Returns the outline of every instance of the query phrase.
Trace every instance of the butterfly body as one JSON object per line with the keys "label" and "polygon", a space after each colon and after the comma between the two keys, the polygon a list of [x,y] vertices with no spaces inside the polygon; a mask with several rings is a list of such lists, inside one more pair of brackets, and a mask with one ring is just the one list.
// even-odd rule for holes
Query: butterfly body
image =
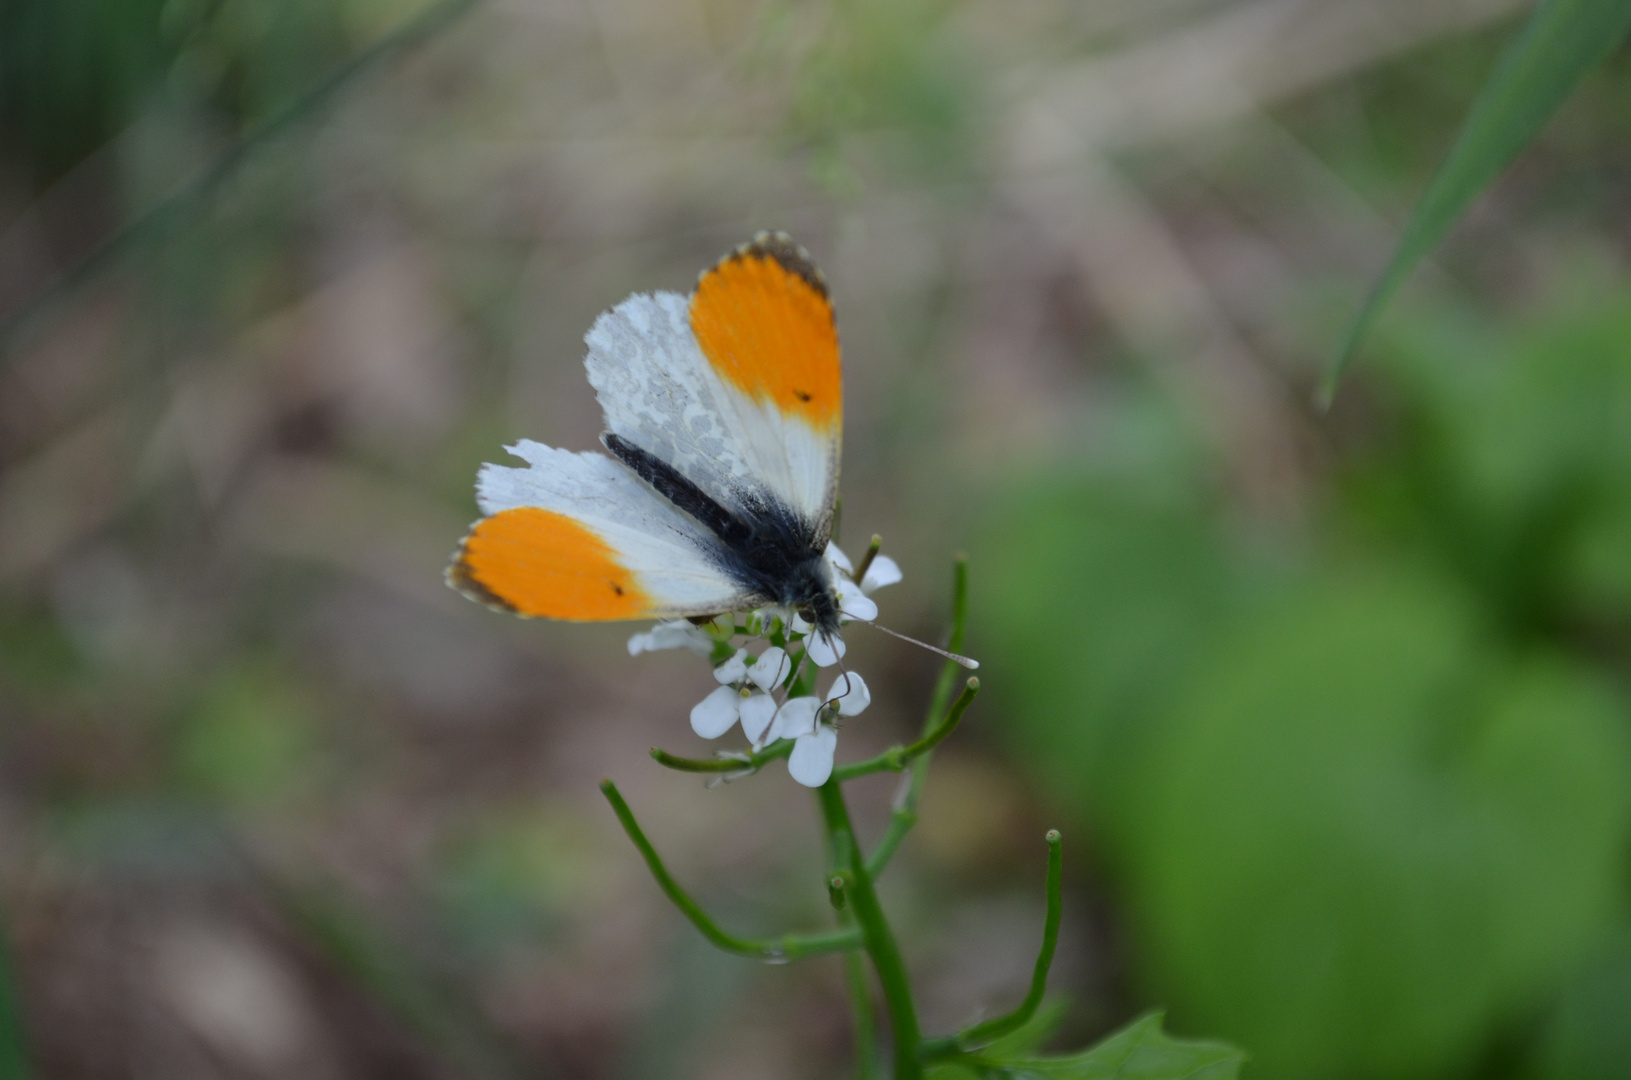
{"label": "butterfly body", "polygon": [[477,498],[486,516],[475,524],[449,567],[448,581],[474,599],[516,614],[574,620],[698,617],[773,605],[800,613],[822,633],[838,630],[840,593],[826,555],[836,504],[841,428],[841,371],[836,328],[824,281],[805,252],[783,234],[762,234],[703,273],[693,294],[636,294],[599,317],[587,336],[587,373],[607,419],[603,453],[574,454],[523,439],[510,448],[528,467],[482,466]]}
{"label": "butterfly body", "polygon": [[820,524],[804,520],[769,490],[739,492],[737,506],[726,508],[662,460],[611,432],[601,437],[608,450],[663,497],[706,527],[720,543],[705,549],[720,570],[765,604],[773,604],[800,612],[820,630],[830,632],[838,630],[838,600],[825,550],[828,538]]}

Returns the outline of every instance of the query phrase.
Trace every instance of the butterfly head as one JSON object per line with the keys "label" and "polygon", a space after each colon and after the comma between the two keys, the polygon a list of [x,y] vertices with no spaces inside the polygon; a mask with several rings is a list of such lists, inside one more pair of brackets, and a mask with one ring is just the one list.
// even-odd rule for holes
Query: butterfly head
{"label": "butterfly head", "polygon": [[838,632],[840,624],[840,602],[833,579],[831,565],[825,557],[817,557],[800,565],[792,580],[793,588],[783,602],[796,611],[820,633],[833,635]]}

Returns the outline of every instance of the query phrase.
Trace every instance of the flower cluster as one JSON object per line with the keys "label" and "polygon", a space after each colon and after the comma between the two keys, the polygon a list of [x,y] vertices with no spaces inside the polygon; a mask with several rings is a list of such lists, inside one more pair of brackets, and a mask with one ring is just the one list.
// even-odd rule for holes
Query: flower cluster
{"label": "flower cluster", "polygon": [[[718,686],[690,711],[692,728],[700,737],[717,740],[739,724],[754,751],[784,738],[795,741],[787,760],[790,773],[800,784],[819,788],[832,773],[839,721],[859,715],[870,704],[870,692],[862,676],[841,666],[846,647],[841,637],[817,632],[801,616],[775,607],[748,612],[742,625],[730,613],[700,625],[684,620],[662,623],[628,640],[630,654],[684,647],[710,658]],[[875,619],[878,609],[869,594],[902,578],[898,565],[872,548],[859,574],[840,548],[829,543],[826,552],[839,601],[842,622]],[[824,692],[814,691],[818,670],[837,666],[839,670]],[[755,655],[748,647],[759,640],[769,644]],[[739,636],[748,639],[743,646],[733,644]]]}

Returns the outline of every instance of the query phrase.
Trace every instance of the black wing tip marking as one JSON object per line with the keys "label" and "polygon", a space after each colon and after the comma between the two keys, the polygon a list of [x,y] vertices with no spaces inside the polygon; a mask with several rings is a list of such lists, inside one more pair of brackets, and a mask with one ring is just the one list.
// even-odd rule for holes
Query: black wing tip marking
{"label": "black wing tip marking", "polygon": [[444,580],[448,586],[466,597],[495,611],[525,618],[531,617],[495,593],[482,583],[474,578],[467,561],[466,545],[469,539],[469,534],[461,542],[444,574]]}
{"label": "black wing tip marking", "polygon": [[774,260],[784,269],[802,279],[825,300],[830,300],[826,279],[807,250],[784,231],[759,231],[752,241],[739,245],[734,251],[722,258],[711,268],[703,273],[702,278],[730,261],[745,258],[769,258]]}

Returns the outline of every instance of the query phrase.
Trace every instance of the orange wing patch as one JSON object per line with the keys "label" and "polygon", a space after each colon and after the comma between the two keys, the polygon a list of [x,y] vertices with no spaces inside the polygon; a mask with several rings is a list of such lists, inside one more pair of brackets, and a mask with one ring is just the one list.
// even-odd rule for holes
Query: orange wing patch
{"label": "orange wing patch", "polygon": [[691,328],[711,366],[725,381],[757,401],[771,401],[785,415],[797,416],[819,430],[837,427],[841,416],[841,363],[835,320],[820,274],[789,238],[764,235],[725,259],[702,276],[690,300]]}
{"label": "orange wing patch", "polygon": [[571,517],[535,507],[522,507],[502,511],[476,523],[449,572],[451,583],[483,600],[522,615],[581,621],[609,621],[641,618],[652,608],[651,600],[637,585],[634,574],[619,563],[612,548],[601,537]]}

